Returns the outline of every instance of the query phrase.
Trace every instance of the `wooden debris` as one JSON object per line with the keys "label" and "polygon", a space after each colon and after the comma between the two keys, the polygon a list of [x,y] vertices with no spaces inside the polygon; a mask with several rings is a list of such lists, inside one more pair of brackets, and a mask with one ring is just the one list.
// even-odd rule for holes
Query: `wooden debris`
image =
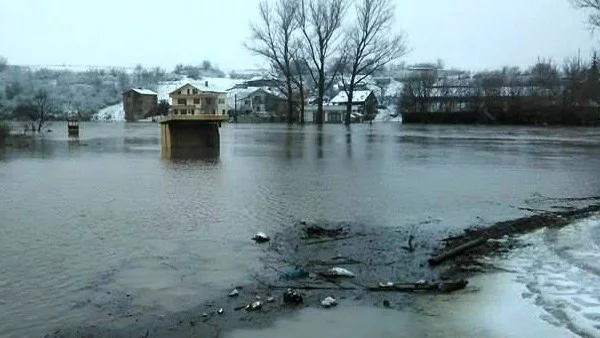
{"label": "wooden debris", "polygon": [[377,292],[427,292],[425,291],[434,292],[445,292],[443,293],[451,292],[463,289],[468,285],[468,281],[464,280],[457,281],[429,283],[425,282],[409,283],[381,283],[376,287],[371,287],[367,288],[368,291]]}
{"label": "wooden debris", "polygon": [[451,249],[433,257],[429,259],[429,265],[439,265],[445,261],[463,253],[471,249],[483,244],[487,242],[488,238],[484,236],[470,241]]}

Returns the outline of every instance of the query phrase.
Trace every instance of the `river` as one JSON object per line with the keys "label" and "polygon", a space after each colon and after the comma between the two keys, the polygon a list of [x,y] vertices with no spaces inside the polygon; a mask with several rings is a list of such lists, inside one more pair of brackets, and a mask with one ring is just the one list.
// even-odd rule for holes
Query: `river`
{"label": "river", "polygon": [[529,205],[539,196],[564,197],[600,195],[600,129],[451,126],[412,126],[393,123],[354,126],[326,125],[322,130],[315,126],[255,125],[224,125],[221,130],[221,148],[219,157],[174,160],[161,157],[159,125],[149,123],[83,123],[78,141],[67,139],[65,124],[54,123],[50,132],[32,148],[8,150],[0,155],[0,329],[0,337],[39,337],[58,327],[118,323],[118,319],[108,317],[113,309],[126,308],[132,313],[159,314],[182,311],[213,297],[260,270],[262,252],[248,239],[257,231],[271,232],[300,220],[353,221],[385,227],[410,227],[420,224],[434,240],[474,225],[483,225],[526,214],[516,206]]}

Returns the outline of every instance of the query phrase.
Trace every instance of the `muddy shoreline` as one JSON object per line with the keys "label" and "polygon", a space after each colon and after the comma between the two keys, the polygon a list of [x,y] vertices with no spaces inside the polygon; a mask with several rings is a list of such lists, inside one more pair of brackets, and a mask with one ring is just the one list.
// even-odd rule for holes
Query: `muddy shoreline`
{"label": "muddy shoreline", "polygon": [[[271,236],[271,242],[259,244],[264,251],[263,270],[256,273],[246,284],[234,286],[241,292],[238,297],[228,297],[226,292],[195,308],[162,316],[147,316],[142,314],[112,313],[113,320],[93,326],[64,328],[57,329],[45,336],[50,337],[221,337],[228,331],[243,328],[267,328],[282,316],[289,316],[306,307],[319,307],[322,299],[331,295],[342,304],[399,308],[409,305],[414,294],[398,292],[369,292],[368,287],[375,287],[380,283],[392,282],[413,283],[419,281],[430,281],[467,279],[475,274],[493,271],[494,267],[482,265],[479,258],[498,254],[512,249],[515,244],[511,237],[546,227],[561,227],[600,212],[600,203],[593,197],[577,207],[566,207],[561,211],[539,211],[531,216],[496,223],[490,226],[467,230],[463,233],[447,238],[441,242],[429,239],[422,233],[415,234],[414,229],[398,228],[381,228],[355,223],[313,223],[299,222]],[[431,256],[481,237],[486,237],[485,243],[434,267],[427,264]],[[284,304],[282,293],[289,287],[297,289],[303,295],[303,302],[298,305]],[[352,271],[354,278],[324,278],[320,275],[335,265]],[[336,232],[322,236],[307,236],[307,228],[313,225]],[[247,311],[244,306],[258,300],[262,301],[262,308],[257,311]],[[275,297],[274,302],[267,302],[268,297]]]}

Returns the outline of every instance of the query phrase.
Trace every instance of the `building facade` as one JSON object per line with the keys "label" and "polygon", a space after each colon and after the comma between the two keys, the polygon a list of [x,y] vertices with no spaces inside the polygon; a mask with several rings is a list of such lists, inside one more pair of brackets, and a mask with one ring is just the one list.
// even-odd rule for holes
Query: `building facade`
{"label": "building facade", "polygon": [[158,99],[157,93],[147,89],[133,88],[124,92],[123,93],[123,107],[126,121],[131,122],[146,118],[150,116],[155,116],[157,111]]}
{"label": "building facade", "polygon": [[190,84],[186,84],[170,93],[171,107],[169,113],[173,115],[227,115],[226,93],[224,93],[210,87],[206,81],[205,86],[197,86]]}

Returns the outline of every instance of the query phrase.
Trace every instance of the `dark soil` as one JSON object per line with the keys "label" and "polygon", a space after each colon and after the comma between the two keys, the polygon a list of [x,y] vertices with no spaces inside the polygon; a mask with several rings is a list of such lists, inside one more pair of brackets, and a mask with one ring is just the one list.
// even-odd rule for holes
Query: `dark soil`
{"label": "dark soil", "polygon": [[[281,233],[273,234],[269,243],[259,244],[265,249],[264,270],[255,275],[252,280],[238,287],[241,294],[237,297],[228,297],[228,291],[199,307],[163,317],[116,314],[118,325],[63,329],[52,332],[46,337],[220,337],[223,331],[239,328],[265,328],[282,315],[290,315],[305,307],[318,307],[322,299],[330,295],[338,300],[384,307],[401,307],[411,302],[410,294],[402,292],[377,290],[379,283],[399,283],[410,292],[410,285],[419,281],[419,285],[442,280],[459,280],[490,269],[477,262],[479,257],[493,255],[511,249],[517,242],[511,239],[517,235],[533,231],[545,227],[561,227],[600,211],[600,203],[581,208],[562,211],[541,213],[536,215],[498,223],[488,227],[470,229],[458,236],[445,239],[441,248],[436,236],[423,232],[416,234],[414,229],[398,228],[385,228],[353,223],[326,223],[312,224],[301,222],[283,229]],[[441,252],[481,237],[486,237],[485,243],[445,262],[437,267],[429,267],[428,260],[432,252]],[[320,273],[333,267],[342,267],[356,274],[354,278],[323,278]],[[298,305],[284,304],[283,295],[288,288],[295,288],[303,296],[303,303]],[[257,295],[263,304],[261,310],[248,311],[243,307],[257,300]],[[421,292],[442,292],[437,287],[423,287]],[[268,297],[275,297],[275,302],[267,302]],[[217,314],[221,307],[224,314]]]}

